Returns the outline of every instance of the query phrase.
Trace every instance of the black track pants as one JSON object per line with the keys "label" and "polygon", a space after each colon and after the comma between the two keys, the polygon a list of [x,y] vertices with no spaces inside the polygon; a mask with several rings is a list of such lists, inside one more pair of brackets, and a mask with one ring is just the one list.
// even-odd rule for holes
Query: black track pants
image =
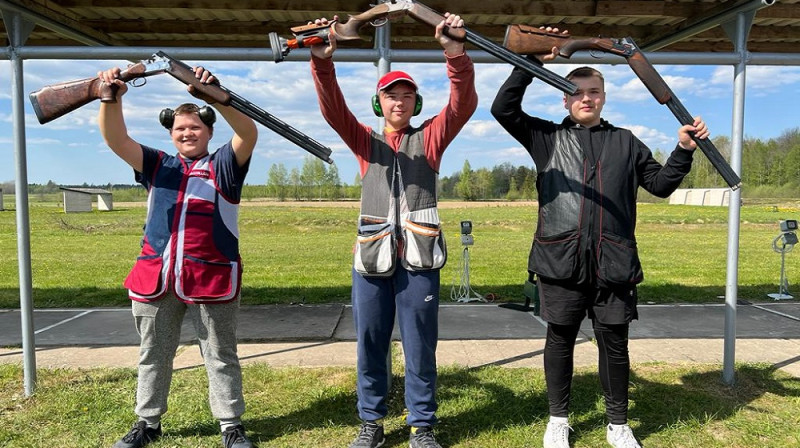
{"label": "black track pants", "polygon": [[[628,349],[628,324],[608,325],[593,321],[593,325],[599,353],[599,375],[604,394],[607,418],[612,424],[623,424],[627,422],[628,399],[628,386],[630,371],[630,363]],[[558,325],[550,323],[548,327],[544,356],[544,363],[548,397],[551,416],[567,417],[569,412],[570,391],[573,374],[573,359],[575,342],[581,325]]]}

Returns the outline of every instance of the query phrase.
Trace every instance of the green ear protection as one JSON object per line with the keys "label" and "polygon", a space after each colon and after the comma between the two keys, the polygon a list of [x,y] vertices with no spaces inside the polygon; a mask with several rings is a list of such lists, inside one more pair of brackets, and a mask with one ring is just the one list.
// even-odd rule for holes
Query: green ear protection
{"label": "green ear protection", "polygon": [[[372,100],[372,107],[374,114],[378,117],[383,117],[383,113],[380,104],[378,95],[373,95]],[[422,109],[423,103],[423,98],[418,92],[416,95],[416,100],[414,109],[413,116],[416,116],[420,114]]]}
{"label": "green ear protection", "polygon": [[[216,115],[213,109],[207,106],[203,106],[198,109],[198,114],[202,122],[209,127],[212,127],[216,120]],[[171,130],[174,123],[175,112],[169,108],[164,108],[159,115],[159,121],[166,129]]]}

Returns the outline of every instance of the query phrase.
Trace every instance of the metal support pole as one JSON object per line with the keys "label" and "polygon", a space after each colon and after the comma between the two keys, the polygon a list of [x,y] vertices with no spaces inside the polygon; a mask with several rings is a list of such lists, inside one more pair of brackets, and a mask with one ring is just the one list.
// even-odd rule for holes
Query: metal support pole
{"label": "metal support pole", "polygon": [[24,373],[24,391],[26,396],[31,396],[35,392],[36,376],[35,339],[33,317],[32,284],[30,242],[30,220],[29,215],[24,104],[25,99],[23,73],[23,62],[16,52],[16,47],[23,44],[33,27],[33,24],[25,21],[18,13],[3,11],[4,20],[12,43],[10,60],[12,72],[11,76],[13,132],[16,170],[15,191],[20,307]]}
{"label": "metal support pole", "polygon": [[[377,50],[378,58],[375,62],[377,69],[376,85],[380,78],[391,70],[391,22],[386,22],[385,24],[375,29],[375,49]],[[388,352],[386,361],[387,377],[387,391],[391,389],[392,383],[392,361],[391,338],[390,339],[390,347]],[[384,125],[382,117],[378,117],[376,129],[383,129]]]}
{"label": "metal support pole", "polygon": [[779,294],[782,298],[782,296],[789,296],[788,285],[788,281],[785,275],[785,257],[786,251],[785,249],[786,245],[784,245],[781,254],[781,266],[780,279]]}
{"label": "metal support pole", "polygon": [[[738,260],[741,200],[741,188],[731,192],[731,196],[729,205],[726,290],[725,297],[725,317],[724,340],[723,367],[722,380],[727,385],[733,385],[735,381],[735,367],[736,320],[738,293]],[[742,161],[742,151],[744,135],[744,115],[747,59],[746,58],[746,39],[755,12],[739,13],[736,18],[735,29],[731,23],[722,25],[734,41],[735,50],[740,54],[740,62],[734,66],[734,86],[731,149],[731,165],[735,172],[741,175]]]}

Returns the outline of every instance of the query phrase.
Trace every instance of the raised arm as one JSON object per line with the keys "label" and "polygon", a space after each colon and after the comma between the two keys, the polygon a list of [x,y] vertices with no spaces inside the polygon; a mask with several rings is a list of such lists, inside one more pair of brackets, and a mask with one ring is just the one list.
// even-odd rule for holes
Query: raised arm
{"label": "raised arm", "polygon": [[98,120],[100,132],[109,148],[136,171],[141,172],[143,167],[143,158],[141,145],[128,135],[123,113],[122,97],[128,90],[127,84],[118,78],[122,69],[115,67],[104,71],[98,72],[98,76],[104,83],[117,85],[116,102],[101,102],[99,111]]}
{"label": "raised arm", "polygon": [[[491,113],[503,128],[527,149],[531,148],[533,144],[532,140],[531,123],[537,120],[522,111],[522,103],[524,94],[534,78],[519,68],[515,68],[498,92],[491,108]],[[539,65],[557,58],[559,48],[553,47],[550,54],[526,56],[530,60]],[[559,33],[559,28],[541,27],[541,29],[551,33]],[[568,31],[563,29],[562,34],[567,35]]]}
{"label": "raised arm", "polygon": [[[360,123],[348,107],[338,83],[332,57],[336,49],[336,39],[330,39],[330,44],[319,44],[311,46],[311,69],[320,109],[322,115],[328,123],[341,138],[344,142],[356,155],[364,160],[368,160],[370,147],[369,138],[371,128]],[[322,18],[314,21],[315,25],[325,25],[329,23],[328,19]],[[333,20],[338,20],[338,16],[334,16]]]}
{"label": "raised arm", "polygon": [[442,155],[447,147],[457,135],[473,114],[477,108],[478,100],[475,84],[474,64],[465,51],[463,42],[452,39],[446,36],[443,31],[446,27],[452,29],[459,29],[464,27],[464,22],[459,15],[445,13],[445,18],[436,27],[434,36],[442,46],[445,53],[447,74],[450,81],[450,91],[448,103],[429,123],[425,130],[425,147],[426,155],[433,168],[438,170]]}
{"label": "raised arm", "polygon": [[[232,146],[236,159],[237,163],[241,168],[250,158],[257,142],[258,134],[257,128],[253,120],[231,106],[226,106],[216,102],[195,90],[194,86],[188,85],[187,89],[192,95],[205,101],[217,110],[231,127],[234,132],[232,139]],[[199,66],[195,68],[195,76],[204,84],[218,83],[218,79],[207,70]]]}

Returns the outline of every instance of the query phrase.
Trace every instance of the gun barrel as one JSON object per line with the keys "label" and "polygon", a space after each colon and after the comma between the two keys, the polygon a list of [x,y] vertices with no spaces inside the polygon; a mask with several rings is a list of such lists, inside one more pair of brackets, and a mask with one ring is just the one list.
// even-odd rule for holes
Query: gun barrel
{"label": "gun barrel", "polygon": [[330,156],[332,150],[286,123],[276,117],[263,109],[224,87],[220,86],[230,98],[230,106],[241,112],[257,122],[261,124],[329,164],[334,163]]}
{"label": "gun barrel", "polygon": [[[453,39],[470,43],[503,61],[523,70],[527,73],[568,94],[574,94],[577,90],[577,86],[564,78],[538,65],[500,45],[466,28],[446,28],[445,33]],[[435,27],[444,19],[442,15],[423,4],[415,1],[407,0],[405,2],[408,15],[418,21]]]}
{"label": "gun barrel", "polygon": [[558,75],[505,48],[490,40],[465,28],[466,34],[466,41],[493,55],[499,59],[525,71],[530,75],[540,79],[550,85],[568,94],[574,94],[577,90],[577,86],[573,83]]}
{"label": "gun barrel", "polygon": [[[632,38],[628,37],[626,41],[632,50],[627,60],[631,68],[659,103],[666,105],[673,114],[682,125],[690,125],[694,124],[694,118],[674,94],[666,83],[649,61]],[[741,185],[741,179],[724,158],[714,144],[709,139],[699,139],[692,136],[697,145],[710,161],[712,165],[723,178],[732,190],[738,189]]]}
{"label": "gun barrel", "polygon": [[[712,165],[726,182],[733,191],[741,187],[741,179],[724,158],[716,147],[710,140],[697,138],[692,135],[693,140],[697,143],[697,145],[710,161]],[[682,125],[692,125],[694,122],[694,118],[684,106],[672,95],[670,99],[665,103],[670,110]]]}

